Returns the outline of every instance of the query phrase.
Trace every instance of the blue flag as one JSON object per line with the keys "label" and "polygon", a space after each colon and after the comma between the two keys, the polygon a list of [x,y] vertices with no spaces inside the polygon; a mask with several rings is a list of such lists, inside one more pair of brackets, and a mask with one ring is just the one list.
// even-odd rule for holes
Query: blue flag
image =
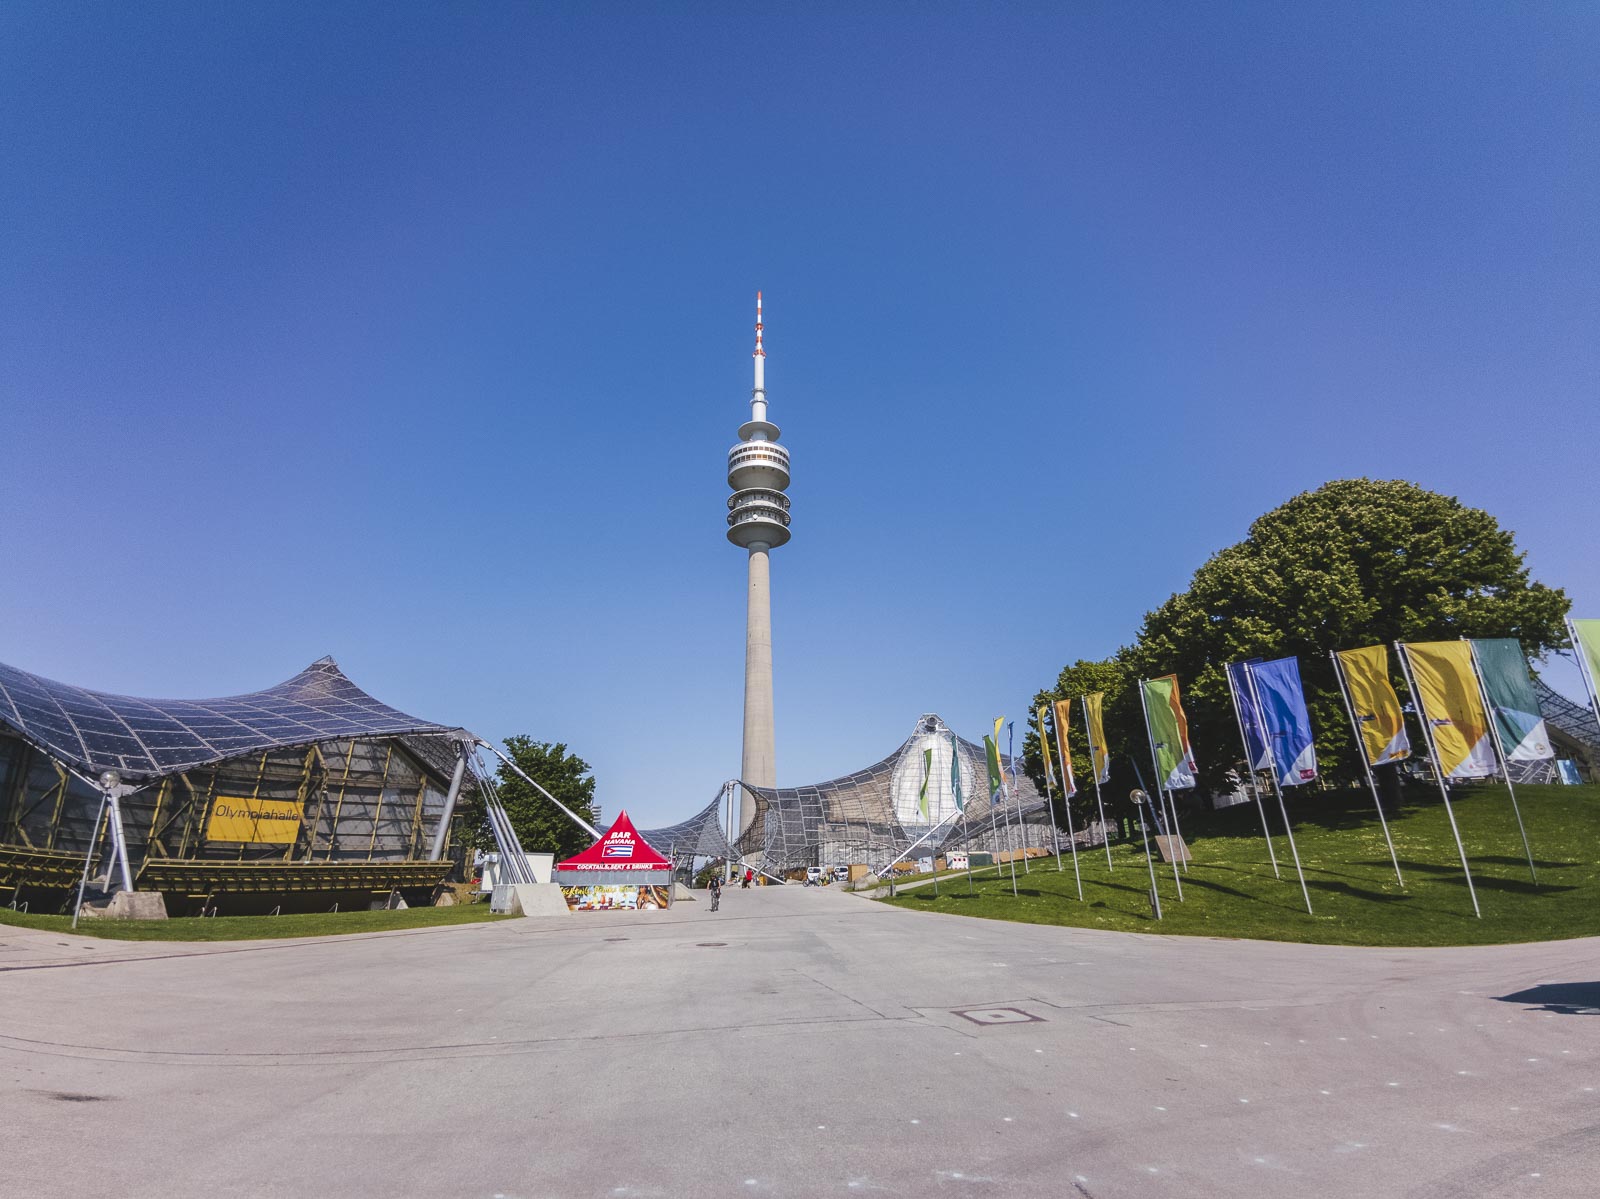
{"label": "blue flag", "polygon": [[1260,716],[1271,745],[1279,783],[1283,786],[1301,785],[1318,777],[1312,729],[1296,657],[1281,659],[1247,664],[1260,704]]}
{"label": "blue flag", "polygon": [[1261,663],[1261,658],[1248,661],[1229,664],[1226,668],[1236,698],[1242,735],[1246,746],[1249,771],[1256,772],[1268,770],[1267,744],[1260,711],[1251,692],[1248,673],[1250,666]]}

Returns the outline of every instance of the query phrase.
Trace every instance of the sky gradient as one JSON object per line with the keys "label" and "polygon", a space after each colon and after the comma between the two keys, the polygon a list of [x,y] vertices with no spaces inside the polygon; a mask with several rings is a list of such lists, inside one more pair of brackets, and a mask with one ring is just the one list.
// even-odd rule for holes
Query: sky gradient
{"label": "sky gradient", "polygon": [[1535,576],[1600,616],[1594,457],[1600,351],[1600,10],[1591,5],[1060,5],[902,6],[104,5],[0,6],[0,416],[5,432],[0,660],[67,682],[158,697],[227,694],[276,683],[326,652],[386,702],[496,739],[515,732],[566,742],[595,766],[601,804],[661,824],[699,808],[739,766],[744,555],[725,541],[725,454],[748,411],[754,291],[765,292],[770,410],[794,456],[793,541],[772,556],[778,780],[791,785],[849,772],[891,751],[926,710],[973,738],[998,711],[1015,716],[1069,659],[1105,656],[1256,515],[1332,477],[1406,477],[1489,510],[1515,531]]}

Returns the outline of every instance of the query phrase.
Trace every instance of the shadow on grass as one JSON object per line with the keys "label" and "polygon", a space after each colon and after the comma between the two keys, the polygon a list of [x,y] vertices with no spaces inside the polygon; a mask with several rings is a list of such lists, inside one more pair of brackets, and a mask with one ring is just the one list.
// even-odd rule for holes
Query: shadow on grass
{"label": "shadow on grass", "polygon": [[1384,903],[1411,901],[1414,897],[1408,894],[1399,892],[1382,892],[1354,886],[1343,881],[1330,881],[1307,878],[1307,887],[1312,890],[1350,896],[1350,897]]}
{"label": "shadow on grass", "polygon": [[1254,901],[1260,897],[1250,893],[1206,879],[1202,876],[1190,874],[1184,876],[1184,886],[1191,888],[1197,888],[1229,895],[1239,898]]}
{"label": "shadow on grass", "polygon": [[[1471,876],[1476,889],[1531,895],[1551,895],[1582,889],[1577,885],[1555,884],[1546,882],[1534,883],[1530,879],[1505,878],[1475,870]],[[1446,878],[1450,876],[1461,877],[1461,869],[1459,864],[1448,865],[1416,862],[1402,859],[1402,869],[1421,875]],[[1468,857],[1470,863],[1477,864],[1496,859]],[[1527,859],[1521,859],[1520,864],[1525,865]],[[1517,864],[1517,859],[1511,859],[1512,864]]]}
{"label": "shadow on grass", "polygon": [[1495,998],[1503,1002],[1534,1005],[1530,1010],[1539,1010],[1561,1014],[1581,1014],[1600,1015],[1600,982],[1543,984]]}

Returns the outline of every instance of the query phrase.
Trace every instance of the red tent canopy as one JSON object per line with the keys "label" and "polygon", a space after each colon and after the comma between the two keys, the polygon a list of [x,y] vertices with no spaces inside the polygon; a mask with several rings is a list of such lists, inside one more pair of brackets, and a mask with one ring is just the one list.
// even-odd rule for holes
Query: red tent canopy
{"label": "red tent canopy", "polygon": [[667,871],[672,869],[673,861],[655,851],[638,833],[624,809],[601,839],[587,849],[555,865],[555,871]]}

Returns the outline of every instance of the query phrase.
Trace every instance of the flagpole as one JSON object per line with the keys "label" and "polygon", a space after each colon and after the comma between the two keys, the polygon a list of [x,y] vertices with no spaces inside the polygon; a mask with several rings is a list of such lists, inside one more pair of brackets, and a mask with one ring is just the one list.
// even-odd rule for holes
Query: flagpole
{"label": "flagpole", "polygon": [[971,835],[962,794],[958,740],[952,731],[950,744],[952,760],[951,773],[952,791],[956,807],[961,816],[961,822],[967,834],[966,871],[969,883],[969,895],[976,896],[971,867]]}
{"label": "flagpole", "polygon": [[[1080,700],[1083,710],[1086,734],[1086,743],[1089,747],[1091,772],[1094,780],[1098,812],[1108,866],[1108,873],[1114,872],[1111,849],[1109,843],[1109,831],[1106,821],[1101,792],[1101,782],[1095,760],[1095,747],[1093,742],[1092,731],[1089,724],[1086,697],[1081,696]],[[1109,753],[1101,746],[1108,765],[1109,765]]]}
{"label": "flagpole", "polygon": [[1336,651],[1330,651],[1330,656],[1350,721],[1358,752],[1383,830],[1399,885],[1405,886],[1398,863],[1397,856],[1361,733],[1341,660]]}
{"label": "flagpole", "polygon": [[[1130,761],[1134,766],[1136,777],[1142,786],[1132,794],[1143,839],[1150,879],[1150,893],[1157,920],[1163,919],[1161,910],[1157,880],[1149,844],[1148,822],[1144,814],[1149,805],[1149,797],[1142,784],[1136,760],[1130,753]],[[1137,798],[1140,794],[1144,797],[1142,802]]]}
{"label": "flagpole", "polygon": [[1474,674],[1484,706],[1491,737],[1500,761],[1501,770],[1507,784],[1508,792],[1524,845],[1533,882],[1537,886],[1537,877],[1534,859],[1520,812],[1509,770],[1509,762],[1506,756],[1499,730],[1495,706],[1489,695],[1478,658],[1475,644],[1471,639],[1461,638],[1467,641]]}
{"label": "flagpole", "polygon": [[1481,911],[1476,896],[1465,851],[1453,813],[1430,721],[1412,672],[1404,642],[1396,641],[1394,645],[1416,709],[1418,718],[1423,728],[1431,759],[1457,847],[1476,917],[1481,918]]}
{"label": "flagpole", "polygon": [[[1153,772],[1157,780],[1159,801],[1162,805],[1162,820],[1166,820],[1165,803],[1165,796],[1162,788],[1160,768],[1156,745],[1153,737],[1145,694],[1145,680],[1140,679],[1138,685],[1142,710],[1152,757]],[[1168,838],[1173,857],[1172,863],[1179,901],[1184,902],[1181,879],[1178,863],[1179,852],[1172,840],[1173,830],[1169,830]]]}
{"label": "flagpole", "polygon": [[1243,746],[1248,784],[1254,798],[1275,877],[1281,880],[1281,875],[1260,796],[1256,778],[1255,764],[1251,757],[1249,741],[1242,718],[1242,713],[1232,672],[1231,666],[1225,665],[1224,671]]}
{"label": "flagpole", "polygon": [[[1063,804],[1069,831],[1069,846],[1071,851],[1079,900],[1083,900],[1083,896],[1080,867],[1076,850],[1075,832],[1073,828],[1070,806],[1071,795],[1066,793],[1066,780],[1071,774],[1070,760],[1065,756],[1067,752],[1060,726],[1057,722],[1055,728],[1058,754],[1063,764]],[[1058,829],[1056,845],[1059,871],[1060,865],[1059,836]],[[1041,724],[1041,738],[1045,735]]]}
{"label": "flagpole", "polygon": [[1040,736],[1041,744],[1045,746],[1045,776],[1047,796],[1047,807],[1054,836],[1055,855],[1057,860],[1058,872],[1063,872],[1059,844],[1059,829],[1054,819],[1053,806],[1052,773],[1047,755],[1048,751],[1045,739],[1047,735],[1044,731],[1041,720]]}
{"label": "flagpole", "polygon": [[[1004,771],[999,766],[998,733],[998,720],[994,739],[985,738],[993,748],[995,768],[999,775],[999,786],[991,791],[989,796],[991,823],[991,834],[995,846],[997,878],[999,874],[999,862],[1000,844],[995,821],[995,795],[999,794],[1003,801],[1005,788],[1004,783]],[[1015,866],[1014,859],[1010,859],[1010,867],[1014,898],[1018,895],[1015,875]],[[988,765],[987,760],[988,745],[986,748],[986,770]],[[1007,826],[1009,835],[1009,815],[1007,815]]]}
{"label": "flagpole", "polygon": [[1014,742],[1014,721],[1008,723],[1008,755],[1011,760],[1011,785],[1012,795],[1017,807],[1018,838],[1022,848],[1025,876],[1030,872],[1026,827],[1021,806],[1020,793],[1017,783],[1018,770]]}
{"label": "flagpole", "polygon": [[1262,737],[1268,760],[1269,775],[1285,827],[1308,913],[1314,915],[1308,890],[1279,780],[1276,759],[1277,752],[1272,743],[1273,737],[1265,722],[1265,717],[1253,671],[1247,661],[1245,665],[1245,674],[1250,690],[1251,700],[1257,712],[1262,714]]}
{"label": "flagpole", "polygon": [[1573,618],[1567,617],[1564,622],[1568,632],[1574,658],[1579,668],[1580,676],[1584,682],[1591,709],[1595,717],[1597,726],[1600,726],[1600,680],[1593,677],[1585,648],[1577,632]]}

